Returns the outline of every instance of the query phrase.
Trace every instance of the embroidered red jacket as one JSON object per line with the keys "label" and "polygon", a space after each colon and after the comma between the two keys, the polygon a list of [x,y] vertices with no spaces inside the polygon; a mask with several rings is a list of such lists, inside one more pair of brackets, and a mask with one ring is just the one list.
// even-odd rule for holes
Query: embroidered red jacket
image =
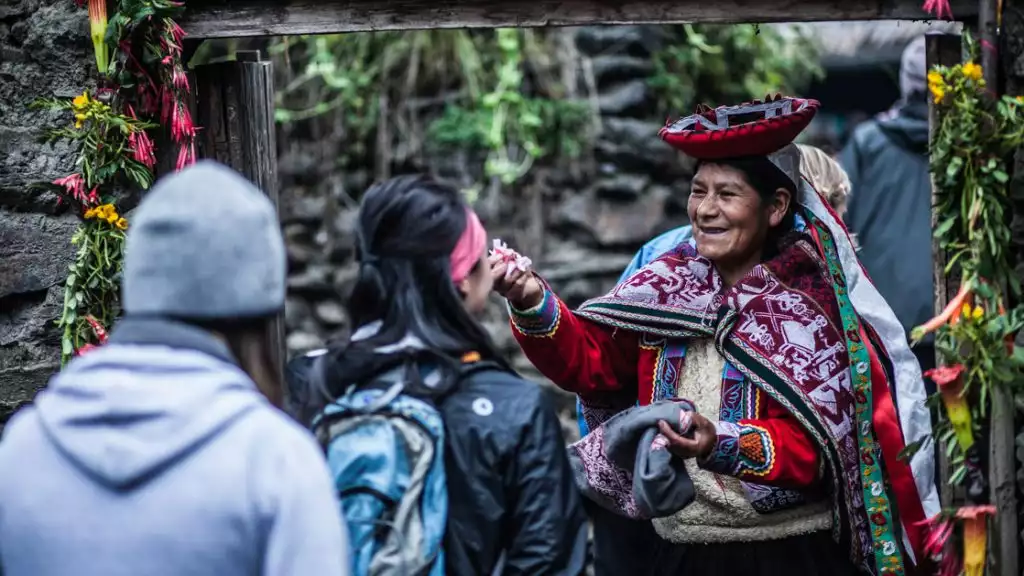
{"label": "embroidered red jacket", "polygon": [[[586,403],[588,397],[618,395],[645,405],[662,398],[673,396],[683,359],[682,354],[672,354],[673,342],[647,338],[636,332],[613,329],[578,317],[548,288],[540,305],[528,311],[519,311],[509,307],[513,332],[524,353],[542,373],[560,387],[580,395]],[[702,468],[752,483],[794,489],[818,487],[823,469],[818,448],[802,427],[781,405],[749,383],[737,378],[735,385],[743,388],[731,391],[724,389],[721,414],[705,416],[715,422],[718,433],[717,445],[709,457],[698,462]]]}

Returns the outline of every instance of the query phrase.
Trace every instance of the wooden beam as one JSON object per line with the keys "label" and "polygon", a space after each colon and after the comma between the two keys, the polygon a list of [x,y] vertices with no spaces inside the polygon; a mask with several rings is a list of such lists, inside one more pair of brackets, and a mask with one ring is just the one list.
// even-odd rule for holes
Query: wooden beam
{"label": "wooden beam", "polygon": [[[571,26],[592,24],[794,22],[893,19],[921,20],[932,19],[921,8],[920,0],[532,0],[310,0],[189,0],[181,24],[191,38],[202,38],[310,34],[439,28],[474,28]],[[972,19],[977,13],[977,2],[970,0],[951,0],[953,12],[958,19]]]}
{"label": "wooden beam", "polygon": [[[199,157],[214,159],[233,168],[246,177],[268,196],[276,208],[279,203],[279,184],[277,164],[276,129],[274,118],[274,88],[272,63],[261,61],[259,51],[239,51],[236,55],[238,61],[204,65],[195,68],[198,125],[203,127],[199,140]],[[283,383],[283,369],[286,356],[283,318],[280,313],[270,328],[269,338],[273,348],[273,361]],[[271,400],[280,405],[282,391],[263,391]]]}

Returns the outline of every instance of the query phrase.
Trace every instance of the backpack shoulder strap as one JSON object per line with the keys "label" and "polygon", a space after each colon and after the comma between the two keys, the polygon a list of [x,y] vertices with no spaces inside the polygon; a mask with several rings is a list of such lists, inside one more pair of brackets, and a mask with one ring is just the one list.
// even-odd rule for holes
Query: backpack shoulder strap
{"label": "backpack shoulder strap", "polygon": [[485,374],[491,374],[504,377],[510,377],[514,378],[518,376],[506,367],[494,361],[488,360],[476,360],[469,362],[463,362],[460,368],[459,380],[465,380],[475,378]]}

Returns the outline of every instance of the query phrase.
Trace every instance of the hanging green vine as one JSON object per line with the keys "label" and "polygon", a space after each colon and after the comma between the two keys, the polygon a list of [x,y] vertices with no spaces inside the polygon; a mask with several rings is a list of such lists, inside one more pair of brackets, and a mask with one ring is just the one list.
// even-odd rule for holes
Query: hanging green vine
{"label": "hanging green vine", "polygon": [[684,24],[669,27],[665,45],[653,55],[654,73],[648,82],[657,95],[659,116],[663,117],[694,109],[699,99],[708,102],[737,102],[776,93],[796,93],[811,80],[823,76],[823,71],[818,63],[818,48],[799,27],[789,39],[775,29],[756,25],[710,25]]}
{"label": "hanging green vine", "polygon": [[[530,98],[523,95],[523,59],[521,37],[522,31],[515,29],[497,29],[496,34],[500,56],[494,88],[472,103],[471,107],[449,106],[442,117],[432,124],[430,133],[433,140],[442,147],[464,147],[488,151],[483,173],[487,176],[496,178],[504,185],[511,185],[523,178],[537,160],[553,155],[575,156],[580,153],[590,115],[588,107],[581,103],[540,98]],[[473,196],[479,191],[475,188],[468,193]]]}
{"label": "hanging green vine", "polygon": [[[81,224],[71,241],[77,251],[66,281],[64,303],[57,323],[61,331],[62,364],[70,357],[104,341],[108,327],[120,312],[118,297],[127,219],[116,207],[124,189],[146,190],[153,181],[157,153],[152,135],[159,121],[170,128],[170,140],[177,148],[177,169],[195,161],[195,130],[185,100],[190,88],[181,59],[183,32],[172,19],[183,10],[183,3],[170,0],[88,0],[88,15],[100,86],[91,94],[87,91],[72,99],[39,99],[32,107],[63,112],[61,125],[45,129],[43,141],[66,140],[78,149],[71,173],[52,182],[60,192],[59,201],[67,204],[81,217]],[[111,4],[117,9],[110,19],[106,15]],[[75,0],[80,8],[86,1]]]}

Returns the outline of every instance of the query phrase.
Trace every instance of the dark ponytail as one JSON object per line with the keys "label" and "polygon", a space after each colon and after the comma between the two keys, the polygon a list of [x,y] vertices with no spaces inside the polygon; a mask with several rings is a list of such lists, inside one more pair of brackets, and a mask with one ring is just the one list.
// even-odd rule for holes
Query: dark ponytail
{"label": "dark ponytail", "polygon": [[[445,385],[436,388],[443,391],[456,382],[462,354],[475,351],[484,359],[509,368],[484,328],[464,308],[462,298],[450,276],[450,255],[466,227],[466,204],[458,190],[427,177],[414,175],[397,177],[372,186],[362,198],[357,227],[360,270],[347,307],[355,329],[380,321],[380,328],[370,337],[331,347],[322,360],[324,382],[332,397],[338,397],[347,387],[396,364],[403,363],[410,367],[428,363],[443,370]],[[408,336],[414,336],[424,343],[425,349],[380,353],[380,349],[400,342]]]}

